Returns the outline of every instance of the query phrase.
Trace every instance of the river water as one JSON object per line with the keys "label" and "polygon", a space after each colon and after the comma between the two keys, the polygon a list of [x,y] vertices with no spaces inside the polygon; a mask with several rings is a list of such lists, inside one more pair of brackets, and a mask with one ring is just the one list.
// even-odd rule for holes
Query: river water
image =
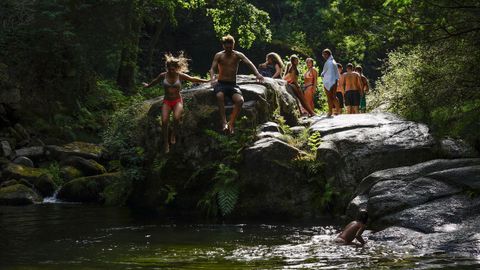
{"label": "river water", "polygon": [[[134,216],[127,208],[109,208],[89,205],[71,204],[42,204],[23,207],[0,207],[0,269],[230,269],[432,269],[446,268],[451,269],[480,269],[480,258],[459,257],[436,251],[416,250],[414,246],[403,246],[393,242],[379,242],[371,241],[363,248],[336,245],[331,242],[340,228],[332,222],[321,224],[188,224],[152,218]],[[371,232],[366,231],[364,235],[367,240]]]}

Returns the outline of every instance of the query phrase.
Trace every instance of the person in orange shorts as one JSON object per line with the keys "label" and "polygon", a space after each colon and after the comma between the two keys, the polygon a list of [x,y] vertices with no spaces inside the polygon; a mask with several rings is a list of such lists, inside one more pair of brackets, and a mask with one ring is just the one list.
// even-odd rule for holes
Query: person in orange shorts
{"label": "person in orange shorts", "polygon": [[[161,73],[153,80],[149,83],[143,83],[143,87],[147,88],[151,87],[160,82],[162,82],[165,92],[162,109],[162,128],[165,154],[170,151],[170,145],[176,143],[175,132],[181,119],[183,111],[183,100],[180,93],[181,87],[181,81],[199,82],[206,83],[210,81],[204,79],[192,77],[184,73],[188,72],[188,59],[181,53],[177,58],[168,52],[165,56],[165,67],[167,71]],[[169,118],[172,111],[173,113],[174,122],[170,138],[169,138],[168,134]]]}

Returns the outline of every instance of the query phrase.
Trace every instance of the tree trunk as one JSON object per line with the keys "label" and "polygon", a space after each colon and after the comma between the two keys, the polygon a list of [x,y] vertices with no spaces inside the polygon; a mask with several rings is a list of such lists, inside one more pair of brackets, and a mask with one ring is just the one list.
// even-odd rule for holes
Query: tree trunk
{"label": "tree trunk", "polygon": [[137,68],[137,64],[138,48],[140,36],[142,18],[141,5],[141,1],[135,0],[129,0],[129,8],[125,22],[125,39],[121,53],[121,57],[117,77],[117,85],[127,94],[133,94],[135,83],[135,76]]}
{"label": "tree trunk", "polygon": [[148,76],[152,78],[155,74],[154,75],[153,64],[153,56],[155,48],[158,42],[160,36],[166,24],[167,21],[168,20],[162,17],[159,19],[161,20],[156,22],[155,27],[155,31],[149,43],[149,46],[147,56],[147,68]]}

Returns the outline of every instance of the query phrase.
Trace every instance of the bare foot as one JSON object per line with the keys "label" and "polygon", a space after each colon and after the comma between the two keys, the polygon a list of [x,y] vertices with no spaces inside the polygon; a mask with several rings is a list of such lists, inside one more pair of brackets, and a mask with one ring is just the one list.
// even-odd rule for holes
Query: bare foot
{"label": "bare foot", "polygon": [[229,132],[229,127],[228,123],[223,123],[222,126],[222,131],[225,135],[226,134]]}
{"label": "bare foot", "polygon": [[234,133],[234,126],[229,123],[227,124],[228,128],[228,131],[230,135],[233,135]]}
{"label": "bare foot", "polygon": [[164,145],[164,153],[166,154],[170,152],[169,144],[168,143]]}
{"label": "bare foot", "polygon": [[172,132],[170,139],[170,144],[174,145],[175,143],[176,145],[176,137]]}

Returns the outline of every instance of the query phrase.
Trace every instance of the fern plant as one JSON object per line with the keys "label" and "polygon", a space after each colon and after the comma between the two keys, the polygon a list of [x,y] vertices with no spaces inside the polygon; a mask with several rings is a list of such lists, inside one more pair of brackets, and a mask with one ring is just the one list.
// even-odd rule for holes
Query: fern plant
{"label": "fern plant", "polygon": [[321,136],[319,131],[315,131],[309,136],[308,141],[309,150],[312,152],[316,152],[321,143]]}
{"label": "fern plant", "polygon": [[232,136],[227,136],[212,130],[205,130],[205,134],[212,139],[212,149],[218,153],[219,160],[215,162],[211,162],[200,167],[192,176],[189,180],[189,182],[204,172],[213,169],[214,173],[211,179],[213,183],[212,188],[206,192],[202,199],[196,204],[200,207],[210,216],[218,216],[216,215],[226,216],[234,210],[240,195],[240,184],[237,169],[241,162],[243,157],[242,153],[243,149],[249,145],[255,138],[255,123],[248,123],[247,118],[243,116],[237,123],[236,133]]}

